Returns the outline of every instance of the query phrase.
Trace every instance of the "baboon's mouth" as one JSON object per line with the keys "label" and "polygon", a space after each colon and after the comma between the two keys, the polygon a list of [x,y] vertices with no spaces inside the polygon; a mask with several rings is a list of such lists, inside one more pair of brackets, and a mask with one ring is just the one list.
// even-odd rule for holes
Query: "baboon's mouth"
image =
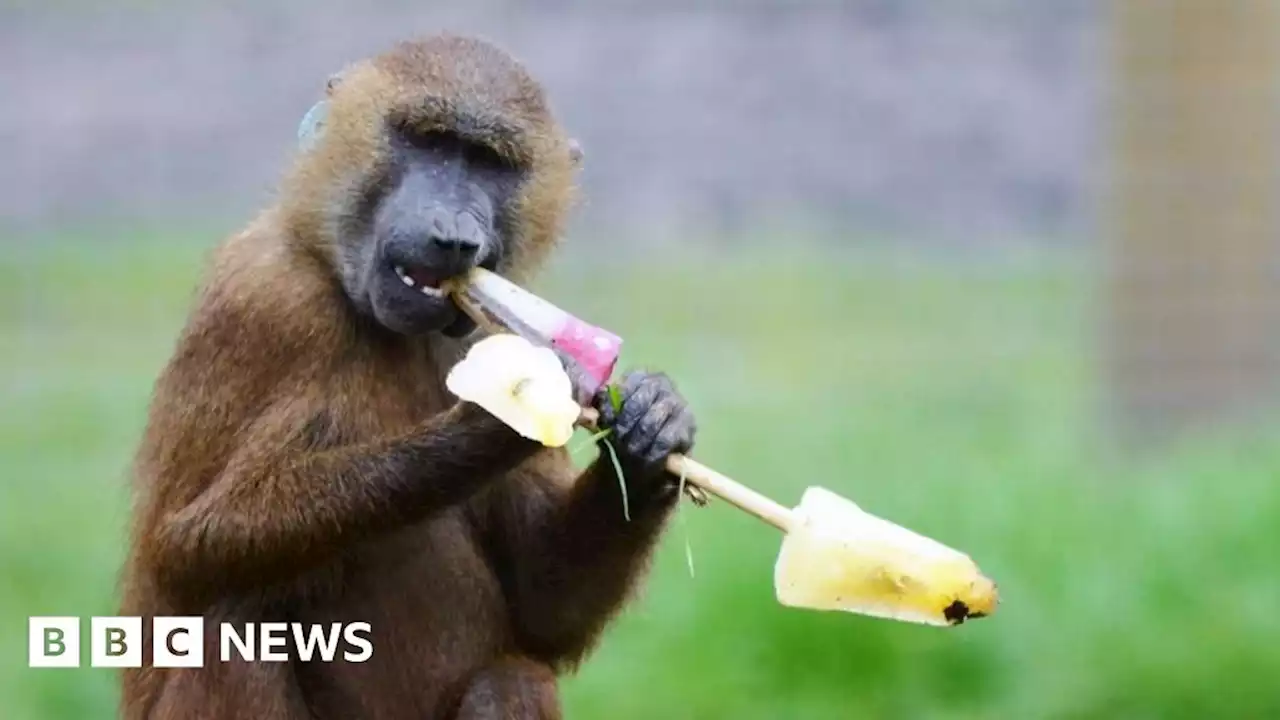
{"label": "baboon's mouth", "polygon": [[445,278],[424,267],[407,267],[396,265],[393,270],[403,283],[410,288],[418,290],[424,295],[431,297],[444,297],[444,292],[439,288]]}

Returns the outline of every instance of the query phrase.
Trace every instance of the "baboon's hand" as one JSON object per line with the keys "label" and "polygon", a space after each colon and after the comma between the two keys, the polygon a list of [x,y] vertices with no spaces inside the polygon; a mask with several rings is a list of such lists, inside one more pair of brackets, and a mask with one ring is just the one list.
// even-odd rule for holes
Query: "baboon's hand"
{"label": "baboon's hand", "polygon": [[657,491],[675,488],[677,479],[664,471],[665,460],[671,453],[686,453],[693,447],[696,428],[695,419],[686,402],[665,374],[634,371],[625,376],[619,388],[620,406],[616,413],[606,387],[597,394],[592,403],[600,414],[599,428],[613,430],[607,438],[617,452],[629,485],[635,480],[645,483],[639,490]]}

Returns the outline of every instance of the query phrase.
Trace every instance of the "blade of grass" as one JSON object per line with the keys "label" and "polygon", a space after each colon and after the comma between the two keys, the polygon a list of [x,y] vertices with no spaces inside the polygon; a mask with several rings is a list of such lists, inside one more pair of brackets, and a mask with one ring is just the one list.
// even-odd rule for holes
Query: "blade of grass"
{"label": "blade of grass", "polygon": [[576,446],[569,449],[570,456],[576,457],[584,450],[594,445],[606,437],[612,432],[612,427],[597,431]]}
{"label": "blade of grass", "polygon": [[630,522],[629,503],[628,498],[627,487],[622,468],[616,452],[612,445],[606,437],[602,437],[601,441],[608,453],[615,469],[622,498],[623,512],[625,520]]}
{"label": "blade of grass", "polygon": [[695,579],[695,574],[694,563],[683,500],[684,496],[687,472],[682,466],[682,472],[680,473],[679,484],[677,492],[677,501],[679,504],[677,510],[678,515],[684,542],[686,561],[691,579]]}

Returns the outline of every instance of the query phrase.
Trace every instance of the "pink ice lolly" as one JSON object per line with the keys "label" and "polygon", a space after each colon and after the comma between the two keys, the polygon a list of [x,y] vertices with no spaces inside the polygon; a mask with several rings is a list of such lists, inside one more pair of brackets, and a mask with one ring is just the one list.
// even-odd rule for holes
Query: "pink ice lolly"
{"label": "pink ice lolly", "polygon": [[482,324],[495,324],[538,344],[555,348],[572,359],[580,371],[579,383],[584,391],[593,394],[609,381],[620,354],[622,339],[613,333],[587,323],[494,273],[478,268],[471,271],[468,284],[460,290],[469,304],[483,312],[485,317],[475,319]]}
{"label": "pink ice lolly", "polygon": [[592,386],[583,388],[593,394],[608,381],[613,372],[619,356],[622,341],[620,337],[606,330],[589,324],[569,314],[566,321],[551,339],[552,345],[572,357],[592,382]]}

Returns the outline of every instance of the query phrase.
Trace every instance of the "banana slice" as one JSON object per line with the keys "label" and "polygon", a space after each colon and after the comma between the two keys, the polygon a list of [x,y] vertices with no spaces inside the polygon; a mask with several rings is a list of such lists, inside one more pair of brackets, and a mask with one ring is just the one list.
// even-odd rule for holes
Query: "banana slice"
{"label": "banana slice", "polygon": [[996,584],[982,574],[968,555],[866,512],[852,502],[821,487],[808,488],[794,512],[794,523],[785,538],[775,566],[775,592],[782,605],[819,610],[835,610],[946,627],[994,613],[999,601]]}

